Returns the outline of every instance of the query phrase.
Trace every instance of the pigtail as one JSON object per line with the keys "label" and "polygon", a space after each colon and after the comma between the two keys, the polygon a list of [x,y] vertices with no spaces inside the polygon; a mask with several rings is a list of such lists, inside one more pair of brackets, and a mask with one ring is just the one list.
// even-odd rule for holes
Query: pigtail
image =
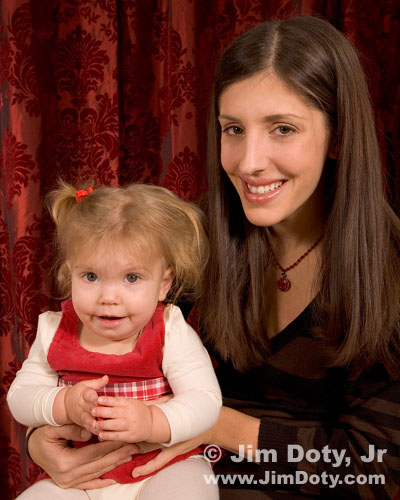
{"label": "pigtail", "polygon": [[[178,229],[176,248],[174,252],[175,282],[172,288],[172,301],[175,302],[179,297],[188,300],[196,300],[201,294],[204,274],[209,254],[208,238],[205,229],[205,215],[197,206],[179,200],[176,208],[180,213],[182,219],[181,224],[181,230]],[[186,231],[186,237],[182,237],[182,231]]]}
{"label": "pigtail", "polygon": [[57,189],[49,193],[46,197],[46,204],[53,219],[57,227],[61,226],[67,217],[71,216],[71,212],[76,204],[76,189],[73,185],[68,184],[61,180],[59,180]]}
{"label": "pigtail", "polygon": [[70,227],[73,225],[79,211],[80,211],[78,194],[80,191],[74,186],[60,179],[56,189],[48,193],[45,200],[45,203],[56,226],[54,246],[55,244],[56,257],[54,265],[54,270],[60,290],[64,299],[70,295],[70,274],[67,263],[67,252],[71,231]]}

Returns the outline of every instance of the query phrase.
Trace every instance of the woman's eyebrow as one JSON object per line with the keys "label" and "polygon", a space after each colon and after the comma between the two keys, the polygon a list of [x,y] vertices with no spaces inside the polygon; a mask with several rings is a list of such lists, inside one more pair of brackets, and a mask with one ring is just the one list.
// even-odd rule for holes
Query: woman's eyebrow
{"label": "woman's eyebrow", "polygon": [[291,113],[281,113],[283,114],[279,114],[269,115],[264,117],[264,121],[270,122],[275,121],[283,120],[289,118],[293,118],[301,120],[304,120],[304,117]]}
{"label": "woman's eyebrow", "polygon": [[[282,120],[289,118],[293,118],[301,120],[304,120],[304,117],[291,113],[281,113],[283,114],[278,114],[268,115],[264,117],[263,116],[263,121],[270,122]],[[238,119],[234,117],[229,115],[219,114],[218,119],[230,120],[235,121]]]}
{"label": "woman's eyebrow", "polygon": [[218,117],[218,121],[220,119],[231,120],[233,121],[238,120],[236,118],[228,115],[222,115],[221,113]]}

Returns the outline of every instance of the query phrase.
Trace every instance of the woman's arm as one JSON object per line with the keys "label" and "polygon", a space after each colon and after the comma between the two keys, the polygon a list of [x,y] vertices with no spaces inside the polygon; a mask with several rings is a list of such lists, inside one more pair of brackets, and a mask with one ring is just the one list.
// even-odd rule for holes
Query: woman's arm
{"label": "woman's arm", "polygon": [[[142,476],[153,472],[159,469],[179,454],[183,454],[203,444],[213,444],[237,454],[240,444],[244,444],[246,448],[252,446],[255,450],[257,447],[260,420],[227,407],[222,406],[218,422],[210,429],[198,436],[190,440],[185,441],[166,448],[162,448],[161,452],[152,460],[148,462],[144,465],[136,468],[132,471],[134,477]],[[151,451],[147,443],[137,443],[140,449],[140,453]]]}
{"label": "woman's arm", "polygon": [[240,412],[228,407],[222,407],[220,417],[216,425],[211,430],[205,442],[210,444],[214,444],[222,448],[230,451],[234,453],[239,453],[239,445],[244,445],[245,449],[257,450],[260,423],[259,419]]}

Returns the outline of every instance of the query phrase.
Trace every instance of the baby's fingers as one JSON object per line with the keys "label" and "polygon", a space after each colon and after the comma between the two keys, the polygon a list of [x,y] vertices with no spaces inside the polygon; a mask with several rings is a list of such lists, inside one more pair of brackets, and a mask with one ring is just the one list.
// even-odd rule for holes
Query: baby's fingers
{"label": "baby's fingers", "polygon": [[119,407],[112,408],[114,407],[108,407],[98,406],[94,408],[93,408],[90,414],[94,417],[102,419],[113,419],[120,418],[124,417],[125,412],[124,409],[118,408]]}
{"label": "baby's fingers", "polygon": [[128,430],[129,427],[125,419],[110,419],[106,420],[96,421],[96,429],[100,431],[123,431]]}
{"label": "baby's fingers", "polygon": [[134,404],[135,400],[131,400],[123,397],[118,397],[102,396],[98,398],[98,404],[102,406],[109,407],[125,407],[129,405],[130,404]]}
{"label": "baby's fingers", "polygon": [[87,413],[82,413],[81,418],[81,426],[85,428],[90,432],[92,433],[96,433],[95,428],[96,430],[96,422],[95,418],[91,415]]}
{"label": "baby's fingers", "polygon": [[87,403],[94,406],[97,404],[98,400],[98,396],[97,392],[94,389],[88,388],[83,391],[82,396],[83,400]]}

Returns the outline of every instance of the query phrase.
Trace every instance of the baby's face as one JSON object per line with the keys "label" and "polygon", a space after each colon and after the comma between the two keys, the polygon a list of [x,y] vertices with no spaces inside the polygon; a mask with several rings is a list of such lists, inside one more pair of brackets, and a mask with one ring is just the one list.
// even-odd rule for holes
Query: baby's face
{"label": "baby's face", "polygon": [[122,252],[115,246],[100,244],[94,252],[89,250],[80,252],[73,260],[68,263],[71,274],[71,294],[74,308],[82,324],[81,334],[101,345],[114,341],[129,341],[129,339],[136,339],[138,332],[147,325],[153,315],[159,301],[164,301],[172,282],[172,273],[167,269],[162,258],[154,259],[150,262],[144,262],[130,251]]}

